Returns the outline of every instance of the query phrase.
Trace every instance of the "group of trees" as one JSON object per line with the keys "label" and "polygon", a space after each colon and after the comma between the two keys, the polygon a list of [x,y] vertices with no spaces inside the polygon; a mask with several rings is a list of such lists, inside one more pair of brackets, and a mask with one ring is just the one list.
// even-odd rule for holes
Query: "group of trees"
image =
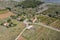
{"label": "group of trees", "polygon": [[33,0],[26,0],[17,5],[18,6],[22,7],[23,8],[33,8],[43,3],[44,3],[44,2]]}
{"label": "group of trees", "polygon": [[10,17],[13,19],[15,19],[19,21],[22,21],[26,18],[19,16],[23,14],[18,14],[16,15],[11,15]]}
{"label": "group of trees", "polygon": [[[18,24],[14,24],[11,20],[12,19],[7,19],[5,23],[5,21],[0,24],[2,26],[6,26],[8,28],[11,27],[13,27],[17,25]],[[6,22],[8,24],[4,25]],[[7,26],[5,25],[8,25],[9,26]]]}
{"label": "group of trees", "polygon": [[60,13],[56,11],[55,13],[51,13],[47,16],[51,17],[60,19],[60,15],[59,17]]}

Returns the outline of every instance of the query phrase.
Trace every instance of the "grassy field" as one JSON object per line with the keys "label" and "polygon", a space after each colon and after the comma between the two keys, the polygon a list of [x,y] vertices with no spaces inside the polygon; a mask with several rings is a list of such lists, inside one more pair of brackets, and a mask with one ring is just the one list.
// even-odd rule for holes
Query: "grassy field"
{"label": "grassy field", "polygon": [[[16,26],[8,28],[4,26],[0,26],[0,40],[13,40],[18,36],[20,32],[24,27],[23,23],[20,22],[16,20],[12,19],[12,22],[18,25],[16,25]],[[2,22],[1,20],[0,22]]]}
{"label": "grassy field", "polygon": [[2,14],[8,11],[7,9],[2,9],[1,11],[0,9],[0,14]]}
{"label": "grassy field", "polygon": [[43,26],[34,25],[34,28],[29,30],[27,30],[23,33],[22,37],[26,39],[24,40],[60,40],[59,36],[60,38],[60,32],[57,32],[53,30],[42,27]]}

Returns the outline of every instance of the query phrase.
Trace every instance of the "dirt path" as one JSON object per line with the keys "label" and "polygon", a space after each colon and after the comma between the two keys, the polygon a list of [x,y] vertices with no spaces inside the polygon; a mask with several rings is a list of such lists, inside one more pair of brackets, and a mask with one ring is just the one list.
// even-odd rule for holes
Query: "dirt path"
{"label": "dirt path", "polygon": [[0,19],[3,19],[9,17],[11,15],[15,15],[13,13],[8,11],[9,12],[6,12],[2,14],[0,14]]}
{"label": "dirt path", "polygon": [[60,30],[51,26],[46,25],[40,22],[41,23],[33,23],[39,25],[40,25],[46,28],[47,28],[60,32]]}
{"label": "dirt path", "polygon": [[60,20],[57,20],[53,22],[49,25],[51,25],[57,22],[58,21]]}
{"label": "dirt path", "polygon": [[18,40],[20,38],[23,33],[27,28],[25,27],[18,36],[15,40]]}
{"label": "dirt path", "polygon": [[19,40],[24,40],[24,38],[22,36],[17,39]]}

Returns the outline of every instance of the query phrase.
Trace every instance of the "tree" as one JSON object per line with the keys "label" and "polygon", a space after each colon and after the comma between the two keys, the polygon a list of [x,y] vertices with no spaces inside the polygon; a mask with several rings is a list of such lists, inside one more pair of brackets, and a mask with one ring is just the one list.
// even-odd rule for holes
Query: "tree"
{"label": "tree", "polygon": [[18,18],[16,17],[18,16],[11,15],[10,17],[14,19]]}
{"label": "tree", "polygon": [[47,15],[50,17],[51,17],[51,14]]}
{"label": "tree", "polygon": [[56,11],[56,14],[60,13]]}
{"label": "tree", "polygon": [[0,24],[3,25],[3,23]]}
{"label": "tree", "polygon": [[11,8],[7,7],[5,8],[8,9],[10,12],[11,10]]}
{"label": "tree", "polygon": [[11,22],[11,19],[8,19],[7,22]]}

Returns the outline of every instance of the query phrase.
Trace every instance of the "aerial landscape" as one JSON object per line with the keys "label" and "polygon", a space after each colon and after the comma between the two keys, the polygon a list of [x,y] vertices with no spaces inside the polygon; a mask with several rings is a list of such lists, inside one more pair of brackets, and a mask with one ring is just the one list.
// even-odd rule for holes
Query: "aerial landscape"
{"label": "aerial landscape", "polygon": [[60,40],[60,0],[0,0],[0,40]]}

